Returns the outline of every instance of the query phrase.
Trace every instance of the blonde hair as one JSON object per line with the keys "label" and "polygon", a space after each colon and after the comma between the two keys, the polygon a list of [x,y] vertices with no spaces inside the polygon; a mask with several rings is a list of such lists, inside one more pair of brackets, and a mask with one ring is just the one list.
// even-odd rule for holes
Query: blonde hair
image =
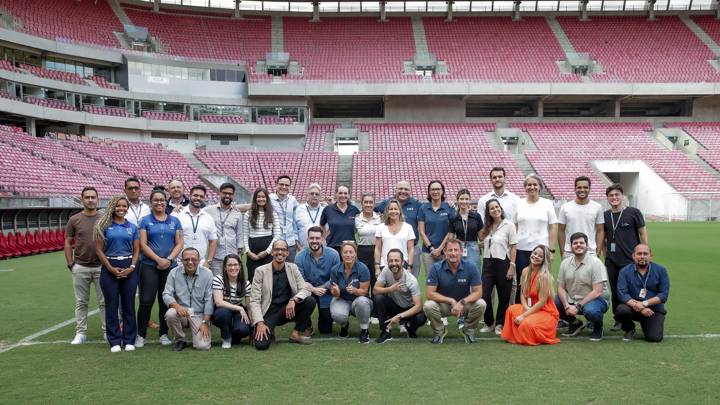
{"label": "blonde hair", "polygon": [[404,221],[404,217],[401,205],[397,199],[392,199],[387,202],[383,214],[383,223],[386,225],[390,225],[389,210],[389,208],[391,204],[395,204],[398,206],[399,214],[399,223],[403,223]]}
{"label": "blonde hair", "polygon": [[94,240],[98,240],[105,241],[104,232],[110,225],[113,222],[115,214],[115,210],[118,202],[122,200],[126,201],[128,208],[130,204],[128,198],[124,195],[120,195],[115,197],[109,202],[107,207],[104,213],[96,223],[93,232],[93,236]]}
{"label": "blonde hair", "polygon": [[[536,288],[539,296],[543,295],[542,292],[547,292],[548,296],[552,297],[554,294],[552,285],[553,279],[550,269],[549,258],[549,251],[547,247],[541,244],[532,249],[532,253],[537,249],[542,249],[544,254],[543,261],[538,275]],[[530,292],[530,282],[532,270],[532,263],[523,271],[520,282],[522,295],[527,298]]]}

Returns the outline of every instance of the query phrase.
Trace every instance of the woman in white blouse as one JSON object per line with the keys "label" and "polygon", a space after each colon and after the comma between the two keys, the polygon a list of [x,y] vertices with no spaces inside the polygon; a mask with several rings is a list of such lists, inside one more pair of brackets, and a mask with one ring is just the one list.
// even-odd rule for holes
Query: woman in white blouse
{"label": "woman in white blouse", "polygon": [[[361,214],[355,217],[355,227],[357,235],[358,247],[358,260],[364,264],[370,269],[373,269],[375,246],[375,239],[376,231],[383,223],[382,219],[378,213],[374,212],[375,198],[373,194],[364,194],[361,199],[362,207]],[[370,271],[371,280],[370,287],[374,286],[376,278],[374,271]]]}
{"label": "woman in white blouse", "polygon": [[[484,242],[484,259],[482,275],[483,296],[488,308],[484,313],[485,326],[480,331],[486,333],[494,330],[496,334],[501,335],[506,311],[509,305],[511,298],[512,287],[514,283],[515,271],[516,246],[517,242],[515,225],[509,219],[505,218],[502,207],[497,199],[489,199],[485,206],[485,216],[486,220],[481,235]],[[492,305],[492,298],[493,288],[497,289],[498,304],[497,313],[493,316]]]}
{"label": "woman in white blouse", "polygon": [[374,272],[377,277],[380,273],[381,269],[386,265],[386,258],[387,254],[391,249],[396,248],[402,251],[404,257],[408,259],[407,267],[411,268],[414,263],[411,262],[414,256],[414,241],[416,238],[412,226],[405,222],[399,201],[393,199],[388,202],[383,213],[383,219],[384,223],[378,227],[375,235]]}
{"label": "woman in white blouse", "polygon": [[273,210],[272,205],[268,200],[269,193],[265,188],[259,187],[254,192],[250,209],[243,215],[243,233],[244,247],[247,254],[247,261],[248,281],[252,283],[256,267],[272,262],[270,254],[272,249],[272,244],[279,238],[280,232],[280,227],[277,215]]}

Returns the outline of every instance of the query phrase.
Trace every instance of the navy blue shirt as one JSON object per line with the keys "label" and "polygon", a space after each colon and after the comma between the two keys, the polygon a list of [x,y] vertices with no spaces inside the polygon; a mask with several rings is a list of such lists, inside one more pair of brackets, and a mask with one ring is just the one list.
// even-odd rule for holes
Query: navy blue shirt
{"label": "navy blue shirt", "polygon": [[349,203],[344,213],[338,208],[335,203],[326,207],[321,214],[320,225],[323,226],[328,225],[329,231],[326,240],[327,245],[333,247],[339,247],[343,241],[351,240],[355,241],[355,217],[361,213],[358,208]]}
{"label": "navy blue shirt", "polygon": [[132,256],[133,250],[133,242],[139,239],[139,234],[136,226],[128,221],[126,220],[121,224],[113,222],[104,230],[105,242],[105,250],[104,252],[107,257]]}
{"label": "navy blue shirt", "polygon": [[[638,301],[648,300],[657,296],[661,301],[661,303],[650,307],[654,312],[665,312],[664,303],[668,300],[670,285],[669,278],[666,270],[663,266],[651,262],[644,277],[636,269],[635,264],[630,264],[622,268],[619,274],[618,283],[618,297],[624,304],[631,299]],[[644,288],[648,289],[644,298],[640,297],[640,291]]]}
{"label": "navy blue shirt", "polygon": [[[322,247],[322,255],[317,261],[309,248],[305,248],[296,255],[295,262],[305,281],[316,287],[322,286],[328,290],[331,286],[330,275],[332,270],[340,263],[340,257],[335,249],[327,247]],[[333,297],[328,293],[319,297],[320,308],[328,308]]]}
{"label": "navy blue shirt", "polygon": [[[175,216],[167,215],[166,221],[159,221],[153,213],[142,218],[139,228],[147,232],[147,243],[151,250],[161,258],[167,258],[171,253],[175,246],[175,235],[178,230],[182,231],[182,226],[179,219]],[[154,266],[156,263],[151,259],[143,256],[143,263],[149,265]],[[176,267],[176,261],[173,261],[169,269]]]}
{"label": "navy blue shirt", "polygon": [[351,285],[355,288],[359,288],[360,283],[369,282],[370,280],[370,276],[369,271],[366,265],[359,261],[356,261],[353,266],[350,274],[348,278],[345,278],[344,269],[344,265],[342,262],[334,268],[331,273],[331,282],[337,284],[340,290],[340,298],[352,302],[358,297],[345,291],[346,287]]}
{"label": "navy blue shirt", "polygon": [[[418,216],[420,209],[421,203],[414,198],[411,197],[406,200],[404,204],[401,203],[401,208],[403,213],[404,221],[412,226],[414,233],[417,236],[413,243],[417,244],[420,239],[418,231]],[[377,204],[373,211],[383,214],[386,207],[389,201],[395,197],[391,197]]]}
{"label": "navy blue shirt", "polygon": [[454,275],[449,267],[446,259],[435,263],[432,267],[427,277],[426,285],[433,286],[437,286],[437,292],[442,295],[459,301],[469,295],[472,288],[482,284],[480,273],[475,264],[464,259],[461,259],[457,271]]}
{"label": "navy blue shirt", "polygon": [[[449,219],[455,215],[455,210],[449,206],[446,202],[442,202],[440,207],[436,210],[433,211],[432,204],[429,202],[421,205],[417,219],[425,224],[425,233],[433,246],[436,248],[440,245],[449,231]],[[429,253],[429,248],[423,245],[423,251]]]}

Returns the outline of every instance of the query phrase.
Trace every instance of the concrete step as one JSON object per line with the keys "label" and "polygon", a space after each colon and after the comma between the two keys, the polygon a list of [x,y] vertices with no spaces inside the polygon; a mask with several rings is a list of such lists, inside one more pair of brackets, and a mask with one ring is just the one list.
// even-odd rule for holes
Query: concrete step
{"label": "concrete step", "polygon": [[720,58],[720,46],[700,27],[687,15],[681,15],[680,18],[685,24],[706,46],[712,50],[716,57]]}
{"label": "concrete step", "polygon": [[337,178],[337,186],[342,185],[348,187],[349,190],[352,191],[352,179],[353,157],[352,155],[339,155],[339,160]]}
{"label": "concrete step", "polygon": [[127,15],[124,10],[120,5],[118,0],[108,0],[108,3],[122,24],[130,24],[132,25],[133,23]]}
{"label": "concrete step", "polygon": [[185,153],[183,155],[194,168],[196,168],[201,175],[206,175],[211,174],[211,172],[209,168],[192,154],[193,153]]}
{"label": "concrete step", "polygon": [[571,42],[565,33],[560,24],[554,16],[547,16],[546,19],[549,26],[553,32],[558,42],[561,46],[566,55],[570,53],[576,53],[575,49]]}
{"label": "concrete step", "polygon": [[283,20],[282,16],[272,16],[272,30],[271,28],[272,35],[272,52],[277,53],[284,52],[284,35]]}
{"label": "concrete step", "polygon": [[422,17],[418,16],[412,16],[412,22],[413,32],[416,50],[416,56],[421,57],[428,57],[430,53],[427,44],[426,35],[423,22]]}

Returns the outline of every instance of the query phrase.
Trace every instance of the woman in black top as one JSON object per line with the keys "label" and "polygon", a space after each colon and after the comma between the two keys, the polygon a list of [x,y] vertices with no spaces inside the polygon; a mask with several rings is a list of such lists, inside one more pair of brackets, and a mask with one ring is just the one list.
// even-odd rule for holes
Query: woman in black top
{"label": "woman in black top", "polygon": [[470,210],[471,195],[467,189],[462,189],[458,191],[456,198],[457,206],[457,214],[449,218],[449,232],[452,237],[462,242],[463,252],[463,259],[472,263],[481,271],[481,263],[478,239],[483,226],[482,216],[476,211]]}

